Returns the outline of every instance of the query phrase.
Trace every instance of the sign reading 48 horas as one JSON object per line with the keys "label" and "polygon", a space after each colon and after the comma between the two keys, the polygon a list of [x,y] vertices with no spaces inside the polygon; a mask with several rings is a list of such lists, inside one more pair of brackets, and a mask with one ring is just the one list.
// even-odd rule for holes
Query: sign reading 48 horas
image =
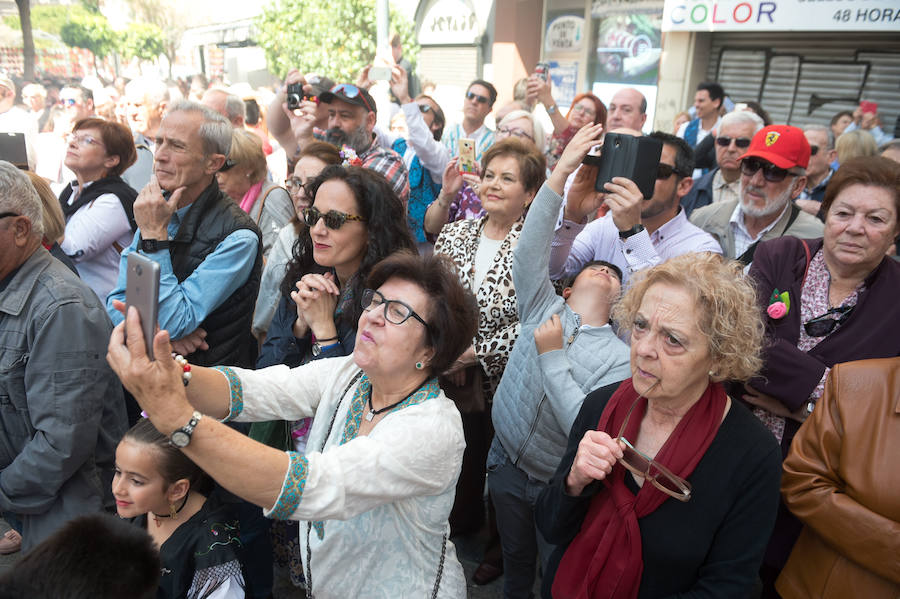
{"label": "sign reading 48 horas", "polygon": [[662,31],[891,31],[900,32],[900,4],[895,0],[813,0],[666,0],[664,5]]}

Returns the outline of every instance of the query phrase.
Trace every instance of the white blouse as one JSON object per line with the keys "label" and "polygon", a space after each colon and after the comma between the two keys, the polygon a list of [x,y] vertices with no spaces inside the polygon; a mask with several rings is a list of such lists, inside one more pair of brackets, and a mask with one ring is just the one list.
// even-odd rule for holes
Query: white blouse
{"label": "white blouse", "polygon": [[[264,513],[271,518],[300,520],[300,540],[305,568],[311,568],[312,590],[317,599],[359,597],[431,597],[440,572],[438,598],[462,598],[467,594],[464,574],[449,536],[448,517],[453,503],[465,445],[460,416],[456,408],[432,379],[408,400],[389,413],[365,437],[356,435],[368,396],[363,392],[368,383],[350,356],[314,361],[294,369],[280,365],[256,371],[219,367],[229,380],[232,393],[232,419],[243,421],[292,420],[314,416],[305,456],[290,451],[291,462],[276,504]],[[311,554],[311,564],[305,564],[307,537]]]}

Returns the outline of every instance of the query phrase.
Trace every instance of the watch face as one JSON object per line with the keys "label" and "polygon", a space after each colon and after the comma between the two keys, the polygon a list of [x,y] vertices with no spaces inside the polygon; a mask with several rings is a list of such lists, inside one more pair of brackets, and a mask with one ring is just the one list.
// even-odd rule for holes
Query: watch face
{"label": "watch face", "polygon": [[170,438],[171,443],[176,447],[183,448],[187,446],[190,442],[191,436],[182,430],[178,430],[173,432]]}
{"label": "watch face", "polygon": [[311,352],[314,357],[318,357],[321,353],[321,349],[318,343],[314,343],[312,346]]}

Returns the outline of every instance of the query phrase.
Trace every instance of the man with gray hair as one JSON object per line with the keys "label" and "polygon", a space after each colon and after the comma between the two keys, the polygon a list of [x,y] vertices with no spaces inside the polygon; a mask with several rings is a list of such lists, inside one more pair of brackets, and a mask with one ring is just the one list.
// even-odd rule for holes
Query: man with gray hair
{"label": "man with gray hair", "polygon": [[91,289],[43,247],[42,203],[26,175],[9,163],[0,161],[0,356],[0,512],[17,532],[3,538],[5,544],[19,542],[25,551],[41,542],[73,518],[115,507],[111,490],[116,445],[127,427],[121,384],[104,359],[112,326],[102,304]]}
{"label": "man with gray hair", "polygon": [[239,129],[244,127],[246,116],[245,112],[246,108],[242,99],[238,96],[219,88],[213,88],[206,91],[202,97],[201,103],[222,115],[231,123],[233,127]]}
{"label": "man with gray hair", "polygon": [[140,77],[132,80],[125,86],[125,95],[127,102],[127,119],[134,136],[137,153],[137,161],[123,173],[122,178],[133,188],[139,191],[149,182],[153,171],[153,159],[156,133],[170,99],[168,87],[161,79],[148,77]]}
{"label": "man with gray hair", "polygon": [[[819,215],[826,188],[835,171],[831,166],[837,156],[835,145],[834,135],[830,128],[822,125],[810,125],[804,128],[804,134],[810,145],[811,154],[807,171],[807,184],[795,201],[798,207],[810,214]],[[824,214],[819,217],[824,221]]]}
{"label": "man with gray hair", "polygon": [[746,265],[750,265],[759,242],[787,235],[808,239],[822,236],[824,229],[822,222],[799,209],[792,201],[805,186],[810,153],[809,144],[800,128],[784,125],[772,125],[762,129],[753,136],[747,151],[740,157],[741,181],[741,196],[739,200],[711,204],[695,210],[691,216],[690,221],[713,236],[722,247],[725,257],[738,260]]}
{"label": "man with gray hair", "polygon": [[215,175],[225,164],[231,146],[232,126],[225,118],[203,105],[185,101],[172,105],[156,132],[154,175],[135,200],[134,213],[138,228],[133,241],[122,253],[117,284],[108,297],[107,310],[115,324],[124,320],[116,303],[125,301],[127,255],[138,251],[160,264],[159,326],[169,332],[175,350],[194,364],[205,366],[224,364],[252,367],[256,358],[257,344],[250,331],[252,315],[260,282],[262,259],[260,232],[251,219],[219,189]]}
{"label": "man with gray hair", "polygon": [[740,157],[747,150],[754,135],[764,127],[764,122],[758,115],[749,111],[737,111],[726,114],[721,120],[718,135],[715,140],[715,154],[717,167],[696,180],[691,190],[682,200],[682,206],[688,216],[697,208],[714,203],[739,200],[741,187]]}

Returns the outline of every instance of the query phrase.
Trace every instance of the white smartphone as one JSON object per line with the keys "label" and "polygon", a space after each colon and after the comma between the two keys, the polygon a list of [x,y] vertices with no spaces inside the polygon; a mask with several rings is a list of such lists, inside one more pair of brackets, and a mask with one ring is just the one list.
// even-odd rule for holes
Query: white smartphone
{"label": "white smartphone", "polygon": [[158,263],[136,252],[128,254],[127,263],[126,296],[126,305],[136,307],[140,317],[147,355],[151,361],[155,360],[153,349],[153,340],[156,330],[158,315],[160,268]]}

